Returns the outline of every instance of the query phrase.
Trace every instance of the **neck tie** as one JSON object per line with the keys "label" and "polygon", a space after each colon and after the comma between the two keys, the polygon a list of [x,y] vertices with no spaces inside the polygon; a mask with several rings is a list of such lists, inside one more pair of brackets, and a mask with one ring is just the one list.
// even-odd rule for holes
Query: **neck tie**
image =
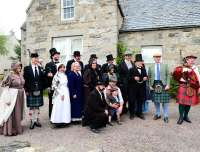
{"label": "neck tie", "polygon": [[160,80],[160,71],[159,64],[157,64],[157,80]]}
{"label": "neck tie", "polygon": [[39,76],[38,71],[36,65],[35,67],[35,78],[38,78]]}

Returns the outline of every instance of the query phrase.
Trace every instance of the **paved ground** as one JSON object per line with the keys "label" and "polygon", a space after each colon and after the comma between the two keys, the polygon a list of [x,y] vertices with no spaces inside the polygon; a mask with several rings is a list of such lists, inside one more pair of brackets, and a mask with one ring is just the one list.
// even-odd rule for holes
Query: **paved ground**
{"label": "paved ground", "polygon": [[193,123],[192,124],[184,123],[180,126],[176,124],[177,119],[178,115],[177,106],[175,103],[171,103],[169,108],[170,112],[170,121],[168,124],[164,124],[162,119],[157,121],[152,120],[153,110],[153,105],[151,102],[150,111],[146,116],[146,120],[144,121],[137,118],[133,120],[129,120],[128,116],[122,116],[123,125],[120,126],[116,124],[112,127],[109,126],[103,130],[100,134],[95,134],[91,132],[87,127],[82,127],[79,125],[71,125],[70,127],[62,129],[51,129],[48,121],[47,114],[47,104],[42,108],[41,113],[43,128],[37,128],[31,131],[28,129],[29,125],[29,121],[27,119],[23,122],[25,129],[23,134],[15,137],[8,137],[0,136],[0,145],[2,146],[14,141],[29,141],[32,147],[40,148],[42,152],[46,151],[51,152],[57,151],[58,152],[91,152],[103,152],[101,151],[108,152],[170,152],[200,152],[200,107],[198,106],[192,109],[190,113],[190,117]]}

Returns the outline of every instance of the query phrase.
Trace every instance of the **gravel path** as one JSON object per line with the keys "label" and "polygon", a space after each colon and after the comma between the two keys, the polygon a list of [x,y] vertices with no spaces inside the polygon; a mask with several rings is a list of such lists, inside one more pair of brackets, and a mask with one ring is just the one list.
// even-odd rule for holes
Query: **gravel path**
{"label": "gravel path", "polygon": [[190,117],[193,123],[189,124],[185,122],[180,126],[176,124],[178,116],[177,106],[175,103],[171,103],[169,108],[170,116],[169,123],[165,124],[161,119],[156,121],[152,120],[153,112],[154,108],[152,102],[150,105],[150,112],[146,116],[146,120],[144,121],[137,118],[133,120],[129,120],[128,116],[122,116],[123,125],[119,126],[115,122],[113,127],[109,126],[102,130],[101,134],[95,134],[91,132],[88,127],[82,127],[79,125],[71,125],[70,127],[61,129],[52,129],[49,124],[47,115],[48,111],[48,105],[46,104],[41,110],[41,120],[43,127],[32,130],[28,130],[29,124],[28,118],[23,123],[25,127],[24,134],[14,137],[8,137],[0,136],[0,146],[16,141],[26,141],[30,142],[31,146],[35,148],[39,148],[43,152],[47,151],[50,152],[116,152],[174,152],[200,152],[200,147],[199,143],[200,139],[200,106],[195,107],[191,109],[190,113]]}

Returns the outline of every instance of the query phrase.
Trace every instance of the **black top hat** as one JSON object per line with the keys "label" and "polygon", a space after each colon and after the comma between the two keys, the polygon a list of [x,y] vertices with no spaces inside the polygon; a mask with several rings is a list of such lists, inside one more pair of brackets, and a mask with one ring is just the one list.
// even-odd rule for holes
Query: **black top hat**
{"label": "black top hat", "polygon": [[112,54],[110,54],[106,56],[107,60],[107,61],[111,61],[115,59],[113,58]]}
{"label": "black top hat", "polygon": [[91,54],[90,57],[91,58],[97,59],[98,57],[97,58],[96,54]]}
{"label": "black top hat", "polygon": [[38,53],[31,53],[31,58],[38,58],[39,57]]}
{"label": "black top hat", "polygon": [[56,48],[52,48],[49,50],[51,57],[55,55],[55,54],[59,54],[61,53],[57,51]]}
{"label": "black top hat", "polygon": [[142,54],[136,54],[135,57],[135,62],[142,61],[143,61],[142,56]]}
{"label": "black top hat", "polygon": [[57,52],[56,48],[51,48],[49,51],[49,52],[51,56],[53,52]]}
{"label": "black top hat", "polygon": [[73,54],[74,57],[79,56],[77,57],[81,56],[80,53],[80,51],[74,51]]}

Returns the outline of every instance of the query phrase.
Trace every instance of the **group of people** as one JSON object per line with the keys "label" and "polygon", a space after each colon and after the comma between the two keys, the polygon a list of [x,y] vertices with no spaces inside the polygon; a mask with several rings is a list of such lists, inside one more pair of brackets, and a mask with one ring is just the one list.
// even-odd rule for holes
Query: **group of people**
{"label": "group of people", "polygon": [[30,125],[30,129],[37,127],[42,127],[40,120],[40,107],[44,105],[43,92],[46,88],[48,90],[49,106],[49,119],[53,127],[64,127],[74,122],[82,122],[82,126],[89,126],[92,132],[97,133],[101,131],[98,129],[107,125],[113,126],[112,121],[116,121],[118,125],[122,125],[121,115],[129,112],[129,116],[131,120],[137,117],[145,121],[144,111],[148,111],[148,100],[153,100],[155,107],[155,113],[153,119],[157,120],[161,118],[160,106],[162,103],[163,113],[163,119],[165,123],[169,122],[168,104],[170,100],[170,96],[168,92],[170,88],[170,80],[171,76],[179,83],[177,95],[177,102],[179,105],[179,112],[180,116],[178,120],[177,124],[181,124],[185,121],[191,123],[188,115],[190,107],[199,103],[198,96],[200,92],[200,75],[198,67],[195,63],[196,56],[192,55],[186,55],[183,61],[183,65],[176,67],[172,75],[167,64],[161,63],[162,58],[162,54],[156,52],[152,57],[155,62],[149,65],[145,65],[141,54],[136,54],[133,61],[132,52],[126,51],[124,54],[124,58],[119,65],[115,65],[112,53],[106,56],[108,62],[101,66],[97,62],[98,58],[95,53],[91,55],[88,63],[85,67],[81,59],[81,55],[79,51],[74,51],[73,56],[74,58],[66,63],[60,63],[60,53],[54,47],[49,50],[51,61],[43,68],[39,63],[39,57],[37,53],[31,53],[31,65],[25,66],[22,73],[22,64],[18,63],[12,65],[12,71],[10,75],[3,80],[2,87],[17,90],[17,95],[12,98],[0,97],[0,109],[3,105],[6,111],[0,114],[0,133],[9,136],[20,134],[24,131],[21,122],[23,118],[24,104],[26,98],[26,105],[29,109]]}

